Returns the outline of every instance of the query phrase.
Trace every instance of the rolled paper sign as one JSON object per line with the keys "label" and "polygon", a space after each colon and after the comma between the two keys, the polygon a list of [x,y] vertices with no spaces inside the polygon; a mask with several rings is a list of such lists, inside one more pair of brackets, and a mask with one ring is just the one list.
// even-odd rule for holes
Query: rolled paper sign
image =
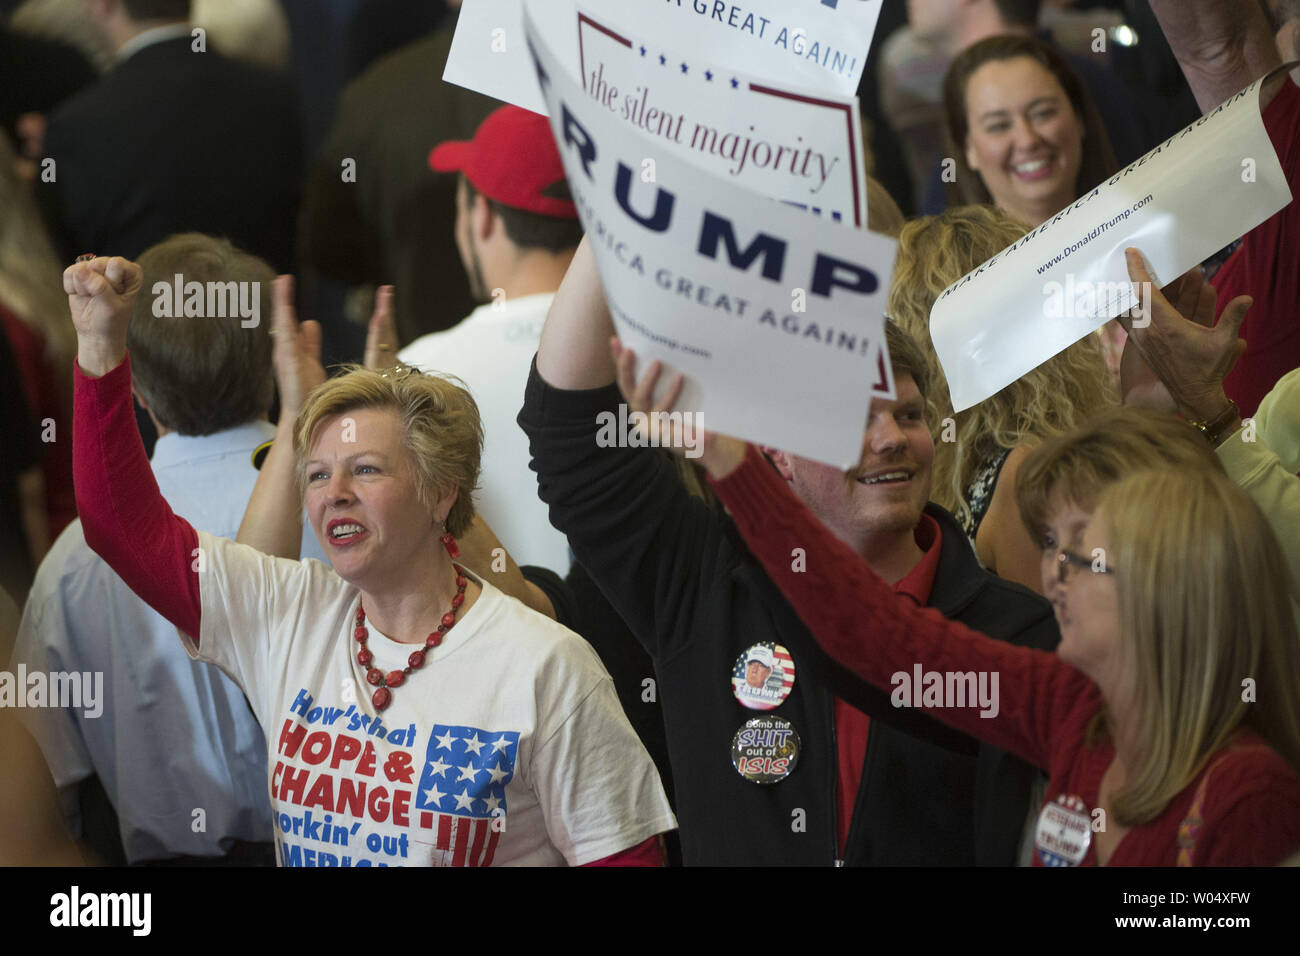
{"label": "rolled paper sign", "polygon": [[1131,246],[1143,252],[1150,273],[1161,287],[1276,214],[1292,200],[1291,192],[1260,113],[1260,88],[1269,78],[1296,65],[1291,63],[1255,82],[1056,214],[942,292],[930,313],[930,334],[950,387],[953,407],[958,412],[985,400],[1113,318],[1143,304],[1128,275],[1124,249]]}

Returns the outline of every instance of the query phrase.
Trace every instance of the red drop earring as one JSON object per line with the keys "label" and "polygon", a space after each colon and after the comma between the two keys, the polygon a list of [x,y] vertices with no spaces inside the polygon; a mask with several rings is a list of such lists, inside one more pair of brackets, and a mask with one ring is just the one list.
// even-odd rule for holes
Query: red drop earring
{"label": "red drop earring", "polygon": [[438,538],[443,545],[452,561],[460,557],[460,552],[453,535],[449,532],[445,532],[445,522],[443,523],[445,533]]}

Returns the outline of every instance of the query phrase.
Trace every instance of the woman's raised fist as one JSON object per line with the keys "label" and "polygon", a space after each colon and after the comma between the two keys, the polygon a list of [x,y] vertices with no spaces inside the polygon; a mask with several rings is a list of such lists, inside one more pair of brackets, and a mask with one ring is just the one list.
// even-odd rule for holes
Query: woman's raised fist
{"label": "woman's raised fist", "polygon": [[135,299],[142,285],[142,270],[137,264],[120,257],[98,257],[79,261],[64,272],[64,286],[69,298],[70,313],[78,336],[78,360],[83,371],[92,376],[103,375],[120,362],[126,351],[126,334]]}

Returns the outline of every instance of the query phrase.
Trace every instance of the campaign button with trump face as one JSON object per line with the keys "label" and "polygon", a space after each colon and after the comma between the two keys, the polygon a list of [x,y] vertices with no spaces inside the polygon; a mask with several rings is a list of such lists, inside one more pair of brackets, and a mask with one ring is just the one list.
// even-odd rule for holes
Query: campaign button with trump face
{"label": "campaign button with trump face", "polygon": [[784,702],[791,692],[795,677],[795,666],[788,650],[782,645],[772,642],[760,642],[750,647],[739,656],[733,668],[731,678],[733,693],[739,703],[748,708],[759,710],[770,710]]}
{"label": "campaign button with trump face", "polygon": [[737,771],[748,780],[760,784],[776,783],[788,776],[796,765],[801,744],[798,735],[789,721],[773,716],[761,716],[747,721],[734,735],[732,749],[732,762]]}

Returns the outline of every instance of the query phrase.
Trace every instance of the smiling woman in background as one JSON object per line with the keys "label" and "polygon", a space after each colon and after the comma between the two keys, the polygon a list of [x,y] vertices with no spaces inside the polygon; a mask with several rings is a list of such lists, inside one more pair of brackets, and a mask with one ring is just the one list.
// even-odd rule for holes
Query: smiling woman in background
{"label": "smiling woman in background", "polygon": [[1015,34],[985,38],[956,57],[943,81],[944,135],[956,167],[956,203],[993,203],[1034,228],[1118,170],[1113,149],[1093,103],[1077,73],[1052,47],[1034,38]]}
{"label": "smiling woman in background", "polygon": [[[1108,134],[1080,77],[1058,52],[1042,41],[1025,35],[1000,35],[981,40],[955,58],[943,82],[943,118],[946,149],[956,166],[956,179],[949,187],[949,205],[990,202],[1033,229],[1119,169]],[[1113,380],[1118,385],[1119,363],[1126,334],[1113,320],[1100,329],[1098,342]]]}

